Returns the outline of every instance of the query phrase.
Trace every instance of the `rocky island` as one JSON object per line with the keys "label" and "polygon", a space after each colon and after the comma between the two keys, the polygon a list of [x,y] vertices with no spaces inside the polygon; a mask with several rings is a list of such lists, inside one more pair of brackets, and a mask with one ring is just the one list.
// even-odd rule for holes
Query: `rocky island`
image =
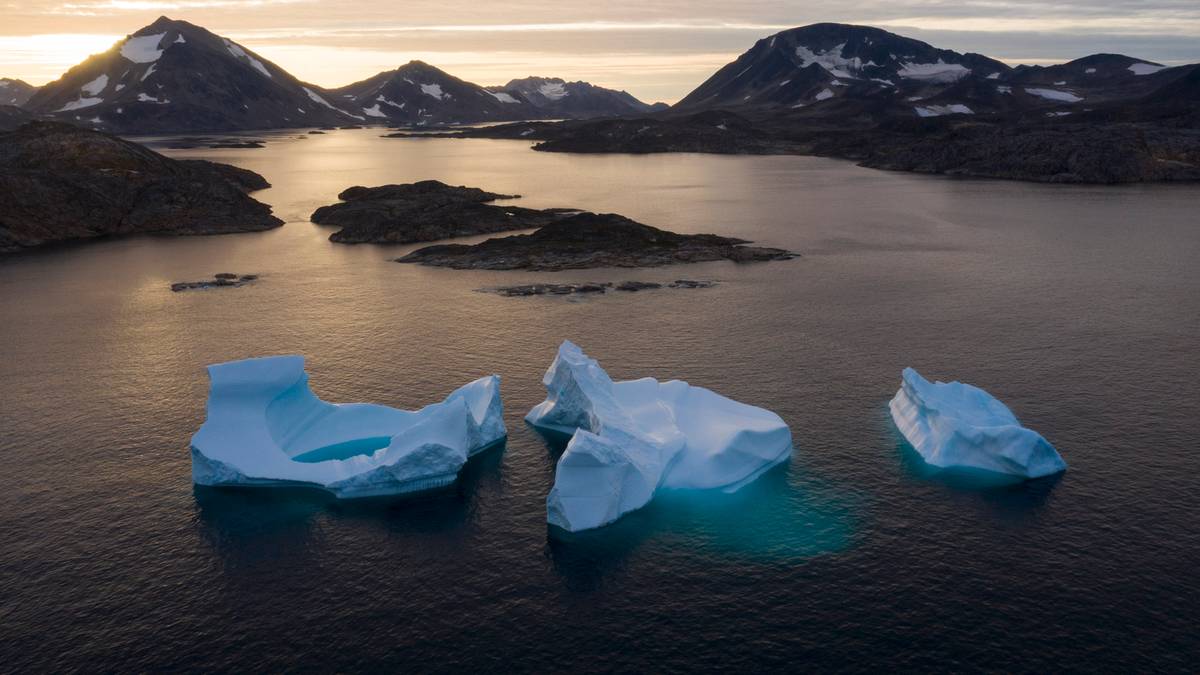
{"label": "rocky island", "polygon": [[678,234],[642,224],[616,214],[597,214],[584,212],[560,219],[531,234],[494,238],[473,245],[457,244],[437,245],[421,248],[395,261],[463,269],[550,271],[605,267],[651,267],[671,264],[727,260],[745,262],[791,259],[797,255],[782,249],[751,246],[744,240],[709,234]]}
{"label": "rocky island", "polygon": [[310,218],[316,224],[338,226],[342,228],[330,236],[330,240],[339,243],[384,243],[399,244],[432,241],[449,238],[541,227],[579,212],[574,209],[538,209],[494,205],[489,202],[519,198],[519,196],[494,193],[471,187],[451,186],[436,180],[427,180],[414,183],[367,187],[357,186],[346,189],[338,195],[342,202],[317,209]]}
{"label": "rocky island", "polygon": [[246,169],[200,160],[175,160],[114,136],[59,123],[33,122],[11,132],[0,133],[0,252],[13,252],[48,244],[108,236],[143,234],[192,235],[261,231],[283,225],[283,221],[271,214],[271,208],[246,194],[270,186],[263,177]]}

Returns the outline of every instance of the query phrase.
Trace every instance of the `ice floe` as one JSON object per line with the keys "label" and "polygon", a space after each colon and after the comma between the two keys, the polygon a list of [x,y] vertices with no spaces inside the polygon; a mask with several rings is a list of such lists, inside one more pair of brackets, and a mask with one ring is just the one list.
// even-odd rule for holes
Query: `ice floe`
{"label": "ice floe", "polygon": [[213,486],[303,486],[323,489],[341,498],[402,494],[452,484],[468,457],[505,439],[498,376],[483,377],[454,391],[447,399],[413,412],[372,404],[330,404],[319,399],[309,388],[302,356],[278,356],[243,360],[209,366],[210,386],[206,420],[191,440],[193,482]]}
{"label": "ice floe", "polygon": [[557,464],[554,486],[547,498],[547,522],[571,532],[601,527],[648,503],[658,489],[720,489],[733,492],[791,456],[791,431],[777,414],[721,396],[707,389],[676,380],[660,382],[652,377],[614,383],[598,363],[569,341],[563,343],[543,379],[548,398],[529,412],[525,421],[541,429],[572,436]]}
{"label": "ice floe", "polygon": [[890,403],[891,414],[899,430],[926,463],[936,467],[976,469],[1026,478],[1035,478],[1059,473],[1066,469],[1066,464],[1054,447],[1039,434],[1022,426],[1007,407],[982,389],[958,382],[928,382],[913,368],[903,370],[901,387]]}

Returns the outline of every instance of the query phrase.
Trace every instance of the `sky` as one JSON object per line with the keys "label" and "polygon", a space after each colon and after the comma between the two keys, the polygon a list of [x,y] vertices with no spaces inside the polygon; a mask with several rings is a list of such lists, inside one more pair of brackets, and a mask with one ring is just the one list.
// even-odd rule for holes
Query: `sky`
{"label": "sky", "polygon": [[441,1],[187,0],[0,0],[0,77],[16,77],[40,85],[59,77],[66,69],[163,15],[192,22],[243,44],[304,80],[328,87],[342,86],[418,58],[465,79],[487,86],[530,75],[559,77],[627,90],[645,101],[676,101],[763,36],[822,20],[874,25],[948,49],[979,52],[1012,64],[1061,62],[1096,52],[1116,52],[1171,65],[1200,62],[1200,0],[814,0],[794,1],[636,0]]}

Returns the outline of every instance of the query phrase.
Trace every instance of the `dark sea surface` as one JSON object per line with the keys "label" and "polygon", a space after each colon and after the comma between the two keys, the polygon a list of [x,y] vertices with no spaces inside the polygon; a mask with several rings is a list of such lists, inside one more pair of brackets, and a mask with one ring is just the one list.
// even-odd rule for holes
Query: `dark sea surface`
{"label": "dark sea surface", "polygon": [[[0,260],[0,671],[670,671],[717,668],[741,671],[1197,671],[1200,643],[1200,189],[1195,186],[1083,187],[957,180],[873,171],[837,161],[805,157],[579,156],[531,152],[527,142],[380,138],[376,129],[272,141],[263,149],[168,152],[225,161],[260,172],[275,186],[255,195],[289,223],[272,232],[214,237],[113,239]],[[508,444],[471,461],[454,489],[424,498],[341,503],[317,493],[199,489],[191,485],[188,440],[204,418],[208,363],[279,353],[304,353],[314,390],[325,399],[419,407],[484,374],[502,375]],[[735,494],[669,493],[608,529],[565,542],[548,537],[544,506],[560,448],[521,423],[526,411],[545,397],[540,378],[563,338],[577,342],[616,378],[680,378],[779,413],[794,431],[793,459]],[[652,269],[553,273],[452,271],[389,262],[414,247],[339,246],[306,217],[346,187],[430,178],[526,196],[518,203],[616,212],[668,230],[728,234],[804,253],[797,260],[741,266],[725,262]],[[1000,487],[966,485],[928,471],[901,440],[886,410],[905,366],[984,387],[1057,446],[1071,468],[1060,478]],[[719,280],[717,288],[563,297],[503,298],[475,288],[538,281],[668,281],[679,278]],[[263,275],[243,288],[173,293],[168,286],[225,271]]]}

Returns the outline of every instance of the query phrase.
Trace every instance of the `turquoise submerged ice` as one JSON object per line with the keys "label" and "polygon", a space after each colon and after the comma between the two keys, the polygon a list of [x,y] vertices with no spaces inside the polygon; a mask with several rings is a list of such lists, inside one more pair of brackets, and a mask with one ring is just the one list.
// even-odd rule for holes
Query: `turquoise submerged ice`
{"label": "turquoise submerged ice", "polygon": [[587,357],[578,346],[564,341],[543,380],[548,398],[529,413],[525,419],[536,427],[573,435],[557,464],[555,482],[547,499],[548,523],[572,532],[603,526],[648,503],[658,489],[713,489],[736,490],[790,456],[792,439],[789,428],[777,414],[723,397],[709,390],[678,381],[662,382],[649,378],[614,383],[596,361]]}
{"label": "turquoise submerged ice", "polygon": [[929,382],[911,367],[903,371],[901,387],[890,403],[892,416],[901,433],[928,464],[942,468],[970,468],[1035,479],[1065,471],[1066,464],[1053,446],[1037,433],[1020,425],[1017,419],[1005,405],[980,388],[957,382]]}
{"label": "turquoise submerged ice", "polygon": [[452,483],[469,456],[506,438],[497,376],[484,377],[454,391],[446,400],[412,412],[373,404],[333,404],[322,401],[309,389],[302,356],[278,356],[237,361],[209,366],[210,386],[206,420],[191,440],[193,481],[203,485],[280,486],[286,485],[316,487],[343,498],[398,494],[434,488]]}

